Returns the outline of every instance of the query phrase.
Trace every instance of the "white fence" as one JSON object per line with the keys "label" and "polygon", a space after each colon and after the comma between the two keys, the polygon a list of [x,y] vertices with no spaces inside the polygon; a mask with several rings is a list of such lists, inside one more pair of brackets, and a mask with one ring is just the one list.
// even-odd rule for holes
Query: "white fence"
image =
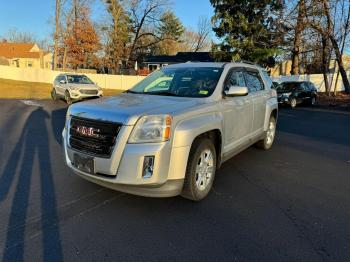
{"label": "white fence", "polygon": [[[48,83],[52,84],[57,75],[61,74],[62,72],[55,71],[51,70],[30,68],[20,68],[5,66],[0,65],[0,78],[14,80],[31,82]],[[145,77],[139,76],[110,75],[100,74],[85,74],[102,88],[127,90],[144,78]]]}
{"label": "white fence", "polygon": [[[272,77],[273,81],[280,82],[278,83],[289,81],[309,81],[313,83],[316,87],[319,92],[325,92],[325,86],[323,74],[314,74],[310,75],[302,75],[286,76],[282,76]],[[331,88],[332,92],[335,88],[335,85],[337,74],[329,74],[328,77],[329,83],[331,86]],[[345,89],[344,88],[341,75],[340,74],[338,79],[337,86],[337,91],[342,91]]]}
{"label": "white fence", "polygon": [[[52,83],[57,75],[63,72],[60,72],[51,70],[28,68],[19,68],[7,66],[0,66],[0,78],[7,79],[32,82],[48,83]],[[139,76],[109,75],[101,74],[85,74],[90,78],[96,83],[103,88],[114,89],[118,89],[125,90],[130,88],[145,77]],[[316,88],[321,92],[325,91],[324,79],[322,74],[312,74],[314,75],[284,76],[273,77],[273,80],[280,83],[287,81],[310,81],[315,84]],[[335,84],[336,74],[329,74],[328,78],[331,85],[332,83],[332,90],[334,90]],[[337,87],[337,91],[345,90],[344,89],[341,76],[339,76]]]}

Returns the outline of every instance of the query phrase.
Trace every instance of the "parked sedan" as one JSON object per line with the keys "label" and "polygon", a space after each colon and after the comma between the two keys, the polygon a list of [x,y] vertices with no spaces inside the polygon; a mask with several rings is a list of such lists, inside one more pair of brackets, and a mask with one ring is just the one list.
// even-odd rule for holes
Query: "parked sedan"
{"label": "parked sedan", "polygon": [[313,83],[306,81],[298,82],[294,81],[296,82],[284,82],[282,83],[277,87],[278,99],[279,104],[285,104],[290,105],[294,109],[297,105],[302,103],[310,105],[314,105],[316,101],[317,97],[317,91]]}
{"label": "parked sedan", "polygon": [[86,76],[85,75],[67,74],[62,74],[57,76],[53,84],[53,88],[51,94],[53,100],[58,100],[56,99],[62,98],[68,103],[66,104],[71,104],[72,102],[89,98],[102,97],[103,93],[102,89]]}

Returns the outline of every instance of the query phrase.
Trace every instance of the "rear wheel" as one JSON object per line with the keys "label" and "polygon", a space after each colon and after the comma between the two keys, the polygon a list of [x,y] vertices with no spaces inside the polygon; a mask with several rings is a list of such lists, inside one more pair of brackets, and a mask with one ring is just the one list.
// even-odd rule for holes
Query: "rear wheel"
{"label": "rear wheel", "polygon": [[309,103],[310,106],[314,106],[316,102],[316,98],[315,97],[311,97],[313,98],[310,98]]}
{"label": "rear wheel", "polygon": [[66,91],[65,94],[65,100],[68,105],[71,105],[72,104],[72,100],[68,91]]}
{"label": "rear wheel", "polygon": [[256,146],[261,149],[266,150],[270,149],[272,146],[275,138],[276,126],[276,120],[274,116],[271,116],[269,122],[267,130],[265,133],[264,139],[263,139],[256,143]]}
{"label": "rear wheel", "polygon": [[200,138],[195,140],[192,146],[188,160],[184,184],[183,190],[181,195],[186,198],[195,201],[199,201],[206,197],[210,191],[212,187],[215,175],[217,162],[216,159],[216,151],[213,142],[208,138]]}

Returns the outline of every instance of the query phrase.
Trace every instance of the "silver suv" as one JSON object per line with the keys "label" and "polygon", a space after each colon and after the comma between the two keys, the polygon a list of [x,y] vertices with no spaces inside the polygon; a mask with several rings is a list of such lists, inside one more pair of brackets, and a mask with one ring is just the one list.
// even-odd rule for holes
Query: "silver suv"
{"label": "silver suv", "polygon": [[198,201],[206,197],[212,187],[216,171],[222,163],[246,148],[254,144],[266,150],[272,146],[275,135],[278,105],[276,91],[271,89],[272,83],[264,69],[254,65],[243,63],[187,63],[169,66],[153,73],[128,91],[118,96],[75,104],[68,109],[66,123],[63,133],[65,158],[68,165],[75,173],[90,181],[109,188],[138,195],[156,197],[167,197],[181,195],[189,199]]}
{"label": "silver suv", "polygon": [[68,103],[66,104],[72,104],[73,101],[84,100],[82,99],[99,97],[103,96],[103,92],[101,88],[86,76],[85,75],[67,74],[60,74],[55,78],[52,89],[51,94],[52,99],[55,100],[62,98]]}

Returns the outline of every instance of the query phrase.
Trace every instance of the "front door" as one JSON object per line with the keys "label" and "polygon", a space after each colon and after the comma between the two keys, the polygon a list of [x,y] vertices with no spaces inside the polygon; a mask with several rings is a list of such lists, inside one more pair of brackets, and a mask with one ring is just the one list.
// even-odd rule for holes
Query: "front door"
{"label": "front door", "polygon": [[[243,144],[249,141],[251,132],[253,115],[253,106],[252,99],[250,93],[246,96],[234,97],[226,97],[222,100],[222,104],[224,117],[224,153],[230,152],[238,146]],[[240,86],[245,87],[246,85],[244,77],[244,70],[241,68],[235,68],[229,73],[224,85],[224,90],[226,90],[231,86]]]}
{"label": "front door", "polygon": [[[61,76],[60,76],[58,80],[59,80],[58,83],[58,90],[60,95],[64,95],[65,93],[67,80],[65,76],[63,75]],[[61,81],[64,81],[64,83],[61,83]]]}

